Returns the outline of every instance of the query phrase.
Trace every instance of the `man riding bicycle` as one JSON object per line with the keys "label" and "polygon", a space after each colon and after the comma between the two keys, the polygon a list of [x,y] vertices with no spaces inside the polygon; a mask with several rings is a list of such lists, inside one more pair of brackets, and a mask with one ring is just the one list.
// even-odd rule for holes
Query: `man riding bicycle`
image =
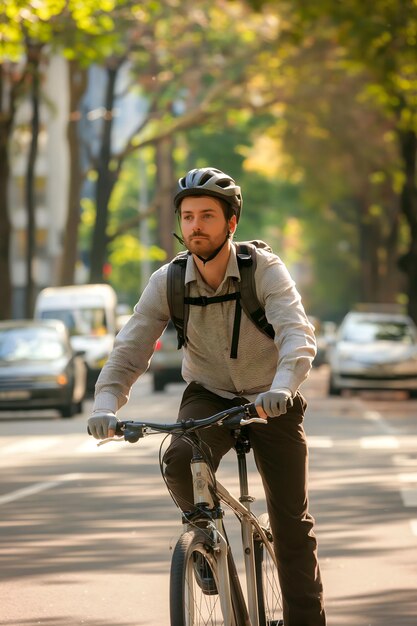
{"label": "man riding bicycle", "polygon": [[[193,169],[179,180],[174,202],[179,219],[183,242],[189,253],[184,259],[187,309],[186,321],[181,320],[183,352],[182,375],[187,384],[180,404],[178,419],[203,418],[230,407],[254,401],[260,417],[269,417],[267,426],[253,425],[248,427],[256,464],[264,485],[271,527],[278,560],[286,626],[325,626],[322,586],[317,557],[317,543],[313,530],[314,520],[308,511],[307,469],[308,453],[303,421],[306,404],[298,389],[309,373],[316,350],[314,331],[306,316],[299,294],[283,262],[267,248],[251,246],[256,296],[272,332],[268,334],[246,314],[239,288],[243,283],[243,263],[251,262],[250,255],[241,255],[233,240],[242,209],[241,189],[230,176],[214,168]],[[154,273],[135,307],[133,315],[116,338],[114,349],[97,382],[93,413],[89,420],[90,431],[98,439],[114,436],[117,420],[116,413],[128,400],[131,386],[147,369],[157,341],[172,315],[172,286],[168,278],[170,264],[166,264]],[[167,484],[184,512],[194,507],[190,468],[191,448],[180,436],[172,440],[165,457]],[[234,443],[232,436],[224,429],[214,426],[201,431],[201,439],[207,444],[215,469]]]}

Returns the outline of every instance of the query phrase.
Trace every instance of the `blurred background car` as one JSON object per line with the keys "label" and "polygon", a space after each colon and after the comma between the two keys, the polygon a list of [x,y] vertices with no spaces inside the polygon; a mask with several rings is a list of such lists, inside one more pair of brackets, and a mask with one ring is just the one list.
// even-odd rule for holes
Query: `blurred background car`
{"label": "blurred background car", "polygon": [[154,391],[163,391],[168,383],[184,382],[181,374],[182,364],[182,350],[177,349],[178,342],[177,337],[177,332],[172,322],[170,321],[156,345],[155,351],[151,361],[149,370],[153,376],[153,387]]}
{"label": "blurred background car", "polygon": [[62,321],[54,320],[40,321],[28,320],[0,322],[0,410],[36,410],[54,409],[60,412],[62,417],[70,417],[82,411],[82,405],[86,390],[86,367],[82,354],[75,352],[71,346],[68,330]]}
{"label": "blurred background car", "polygon": [[329,349],[330,378],[329,383],[329,395],[339,395],[344,389],[357,390],[399,390],[408,391],[411,397],[417,397],[417,329],[411,318],[406,315],[393,313],[352,311],[346,315],[340,326],[333,344]]}
{"label": "blurred background car", "polygon": [[126,304],[118,304],[116,308],[116,334],[120,331],[131,317],[133,312],[130,306]]}
{"label": "blurred background car", "polygon": [[312,363],[313,367],[318,367],[327,363],[328,363],[328,351],[329,345],[333,342],[336,330],[336,323],[329,321],[320,321],[316,316],[309,316],[309,321],[314,327],[317,349],[316,355]]}
{"label": "blurred background car", "polygon": [[43,289],[38,295],[35,304],[34,319],[52,319],[61,320],[66,326],[69,332],[71,345],[75,351],[83,351],[87,370],[87,388],[89,392],[93,392],[97,378],[112,350],[116,333],[116,315],[117,297],[115,292],[109,284],[86,284],[47,288]]}

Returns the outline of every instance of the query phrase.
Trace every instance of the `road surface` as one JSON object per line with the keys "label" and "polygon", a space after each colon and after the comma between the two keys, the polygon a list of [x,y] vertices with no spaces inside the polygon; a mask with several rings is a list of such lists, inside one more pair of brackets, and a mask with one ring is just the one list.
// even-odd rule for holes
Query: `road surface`
{"label": "road surface", "polygon": [[[0,413],[0,560],[0,623],[4,626],[74,626],[135,626],[168,625],[168,575],[171,552],[180,531],[179,516],[161,480],[157,460],[160,437],[149,437],[138,446],[111,443],[100,448],[85,433],[85,422],[92,403],[87,401],[84,415],[71,420],[60,420],[53,412],[34,415]],[[309,403],[305,424],[310,444],[310,509],[315,517],[329,626],[417,626],[417,403],[399,395],[381,394],[328,398],[326,394],[327,371],[324,367],[314,370],[303,389]],[[153,394],[148,374],[136,386],[129,405],[121,411],[120,417],[168,420],[175,419],[175,413],[184,385],[170,385],[164,393]],[[231,452],[224,460],[219,474],[228,488],[236,487],[234,458]],[[263,495],[252,461],[249,476],[258,511],[264,508]],[[233,526],[232,515],[225,520]]]}

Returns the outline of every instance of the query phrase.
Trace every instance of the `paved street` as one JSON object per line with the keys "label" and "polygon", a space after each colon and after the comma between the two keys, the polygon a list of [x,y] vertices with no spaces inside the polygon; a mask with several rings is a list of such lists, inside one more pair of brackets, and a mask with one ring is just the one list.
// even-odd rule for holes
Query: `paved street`
{"label": "paved street", "polygon": [[[168,575],[171,550],[179,533],[178,514],[160,478],[158,463],[159,436],[146,438],[139,446],[112,443],[99,448],[85,433],[85,419],[92,401],[88,401],[83,415],[71,420],[58,419],[54,413],[39,414],[29,419],[22,415],[0,414],[0,562],[0,624],[7,626],[69,626],[83,624],[90,626],[135,626],[168,625]],[[311,510],[316,519],[322,571],[325,587],[329,626],[415,626],[417,618],[417,403],[400,395],[373,394],[329,399],[326,395],[326,369],[315,370],[303,390],[309,401],[306,424],[310,442],[310,486]],[[149,376],[136,386],[130,403],[119,416],[166,421],[174,419],[183,385],[170,385],[165,393],[152,394]],[[219,475],[229,489],[236,486],[234,453],[230,453],[223,462]],[[249,478],[259,511],[264,508],[262,493],[252,461]],[[236,540],[232,516],[225,517]]]}

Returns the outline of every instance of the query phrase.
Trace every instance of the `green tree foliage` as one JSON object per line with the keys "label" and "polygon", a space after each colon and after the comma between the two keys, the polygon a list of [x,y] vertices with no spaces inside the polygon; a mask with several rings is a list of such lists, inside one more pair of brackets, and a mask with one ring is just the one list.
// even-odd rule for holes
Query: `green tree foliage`
{"label": "green tree foliage", "polygon": [[[81,3],[52,0],[22,2],[9,0],[0,5],[0,176],[1,183],[0,204],[0,230],[2,243],[0,249],[0,285],[5,296],[0,307],[0,318],[10,318],[11,288],[9,260],[10,242],[10,225],[7,193],[10,169],[9,148],[17,108],[21,101],[30,96],[32,112],[31,144],[28,157],[26,195],[28,223],[27,236],[27,294],[26,315],[31,314],[34,287],[32,271],[36,227],[35,218],[35,205],[33,189],[38,135],[40,129],[39,106],[41,96],[40,87],[46,64],[47,54],[59,49],[70,56],[77,47],[78,58],[85,62],[98,59],[97,48],[102,34],[113,30],[113,22],[106,13],[114,8],[114,2],[110,0],[102,2],[91,0]],[[84,55],[82,41],[90,37],[90,54]],[[96,47],[91,46],[91,36],[96,38]]]}
{"label": "green tree foliage", "polygon": [[[417,320],[417,192],[416,169],[417,143],[417,65],[416,61],[417,27],[417,4],[412,0],[398,1],[392,0],[376,3],[348,0],[344,2],[333,2],[329,0],[307,3],[296,0],[289,5],[282,2],[257,2],[258,6],[267,6],[278,12],[287,11],[290,16],[287,30],[290,40],[301,48],[309,46],[326,50],[332,49],[337,55],[339,71],[343,73],[347,84],[362,82],[356,97],[354,109],[367,117],[371,109],[384,117],[381,136],[389,144],[395,136],[396,144],[393,151],[392,145],[382,146],[383,152],[392,151],[387,167],[373,169],[363,177],[361,198],[355,203],[360,213],[364,232],[369,237],[378,239],[377,252],[380,258],[384,257],[386,266],[395,265],[394,245],[400,250],[405,243],[397,238],[402,229],[400,220],[395,217],[395,203],[400,208],[402,219],[407,226],[408,247],[398,261],[407,276],[408,309],[413,318]],[[361,143],[369,145],[369,152],[375,147],[370,138],[372,134],[366,127]],[[379,268],[374,259],[374,268],[369,270],[370,260],[364,274],[375,275]],[[374,195],[389,198],[389,202],[373,201]],[[368,185],[368,192],[364,194],[367,179],[373,185]],[[314,74],[306,84],[314,81]],[[376,152],[370,158],[375,162]],[[393,163],[392,154],[395,150],[396,154]],[[366,157],[366,149],[360,151]],[[379,229],[374,229],[379,220]],[[386,225],[391,223],[391,231]]]}
{"label": "green tree foliage", "polygon": [[409,244],[407,252],[400,258],[400,266],[406,274],[408,282],[407,289],[409,314],[417,321],[417,180],[416,176],[417,140],[417,4],[411,0],[400,2],[389,0],[371,7],[357,0],[340,3],[331,3],[326,1],[308,7],[300,3],[295,3],[299,11],[302,33],[314,25],[316,33],[319,27],[326,23],[329,27],[324,30],[339,42],[347,73],[363,71],[368,79],[363,90],[363,98],[376,104],[385,112],[387,119],[395,129],[403,179],[400,197],[400,207],[409,229]]}
{"label": "green tree foliage", "polygon": [[[170,161],[176,138],[183,131],[216,120],[221,123],[225,111],[233,107],[240,107],[249,101],[250,95],[245,87],[250,77],[262,70],[262,56],[277,36],[277,21],[253,14],[238,2],[232,5],[223,1],[194,3],[171,0],[163,3],[146,2],[134,8],[133,15],[135,22],[128,33],[125,55],[112,60],[112,65],[108,69],[108,87],[105,106],[107,115],[103,122],[102,146],[92,165],[98,172],[96,204],[97,216],[93,238],[91,261],[91,279],[99,280],[106,255],[106,231],[108,223],[110,199],[126,158],[132,153],[149,145],[155,146],[160,157],[163,142],[170,142],[158,164],[155,205],[159,208],[158,223],[169,232],[173,229],[172,213],[167,213],[165,208],[171,205],[173,172],[173,165]],[[148,103],[147,113],[132,130],[131,136],[122,150],[115,152],[110,143],[113,120],[111,113],[116,96],[116,75],[124,59],[128,59],[132,69],[132,85]],[[159,232],[159,241],[162,242],[164,233]],[[167,173],[159,177],[161,170]],[[165,184],[168,176],[171,184]]]}

